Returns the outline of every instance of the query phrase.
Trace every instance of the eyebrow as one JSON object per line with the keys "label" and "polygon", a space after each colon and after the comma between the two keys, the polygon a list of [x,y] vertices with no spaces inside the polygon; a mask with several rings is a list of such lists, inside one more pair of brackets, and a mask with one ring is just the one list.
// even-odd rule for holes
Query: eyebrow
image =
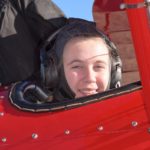
{"label": "eyebrow", "polygon": [[83,61],[78,59],[74,60],[73,60],[66,65],[70,65],[74,63],[83,63]]}
{"label": "eyebrow", "polygon": [[[74,60],[68,63],[67,65],[72,65],[74,63],[84,63],[84,61],[76,59],[77,60]],[[97,63],[106,64],[106,62],[105,61],[97,60],[93,63]]]}
{"label": "eyebrow", "polygon": [[98,63],[105,64],[107,63],[104,61],[98,60],[94,63]]}
{"label": "eyebrow", "polygon": [[[81,63],[85,62],[79,59],[74,59],[76,60],[73,60],[66,65],[70,65],[74,63]],[[105,55],[109,55],[109,53],[105,53],[103,54],[94,56],[88,59],[92,59],[96,57]],[[97,59],[96,63],[106,63],[104,61],[98,60]]]}

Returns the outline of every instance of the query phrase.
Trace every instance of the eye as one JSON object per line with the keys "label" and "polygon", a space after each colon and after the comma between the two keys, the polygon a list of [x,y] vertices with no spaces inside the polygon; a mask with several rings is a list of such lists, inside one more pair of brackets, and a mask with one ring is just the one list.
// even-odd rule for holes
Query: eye
{"label": "eye", "polygon": [[101,65],[96,65],[95,64],[94,69],[98,70],[102,70],[105,69],[105,66]]}
{"label": "eye", "polygon": [[73,69],[80,69],[84,67],[80,65],[76,65],[71,67]]}
{"label": "eye", "polygon": [[96,65],[95,68],[102,68],[102,66],[100,65]]}

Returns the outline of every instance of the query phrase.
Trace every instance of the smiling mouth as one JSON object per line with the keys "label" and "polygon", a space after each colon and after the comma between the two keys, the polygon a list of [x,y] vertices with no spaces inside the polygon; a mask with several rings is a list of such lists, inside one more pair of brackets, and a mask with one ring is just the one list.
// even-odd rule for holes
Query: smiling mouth
{"label": "smiling mouth", "polygon": [[94,90],[90,89],[91,90],[87,89],[80,89],[79,91],[82,95],[86,96],[96,94],[98,93],[98,90],[92,89]]}

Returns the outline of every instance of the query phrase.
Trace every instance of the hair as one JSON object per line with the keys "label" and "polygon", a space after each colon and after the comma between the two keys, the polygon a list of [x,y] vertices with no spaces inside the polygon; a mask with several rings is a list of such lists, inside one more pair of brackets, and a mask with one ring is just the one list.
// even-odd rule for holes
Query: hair
{"label": "hair", "polygon": [[90,38],[95,37],[99,37],[104,41],[107,46],[110,53],[111,59],[111,75],[110,88],[115,88],[119,86],[120,86],[122,65],[121,60],[117,52],[117,49],[113,42],[111,42],[109,38],[101,31],[97,30],[96,25],[94,22],[92,22],[81,19],[72,18],[68,20],[68,23],[53,35],[49,37],[49,38],[42,48],[41,51],[41,68],[42,80],[44,85],[52,90],[53,90],[54,96],[55,99],[59,100],[74,98],[74,95],[75,96],[73,92],[70,88],[65,78],[62,60],[63,53],[65,45],[72,39],[74,38],[81,37]]}

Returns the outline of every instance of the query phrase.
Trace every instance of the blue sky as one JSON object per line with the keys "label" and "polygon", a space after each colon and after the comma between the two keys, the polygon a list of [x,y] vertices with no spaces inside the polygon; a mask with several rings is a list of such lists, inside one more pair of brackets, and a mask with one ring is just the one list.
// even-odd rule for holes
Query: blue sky
{"label": "blue sky", "polygon": [[91,20],[89,21],[93,20],[92,11],[92,5],[94,1],[95,0],[52,0],[65,14],[68,17],[73,17],[82,18],[87,20]]}

